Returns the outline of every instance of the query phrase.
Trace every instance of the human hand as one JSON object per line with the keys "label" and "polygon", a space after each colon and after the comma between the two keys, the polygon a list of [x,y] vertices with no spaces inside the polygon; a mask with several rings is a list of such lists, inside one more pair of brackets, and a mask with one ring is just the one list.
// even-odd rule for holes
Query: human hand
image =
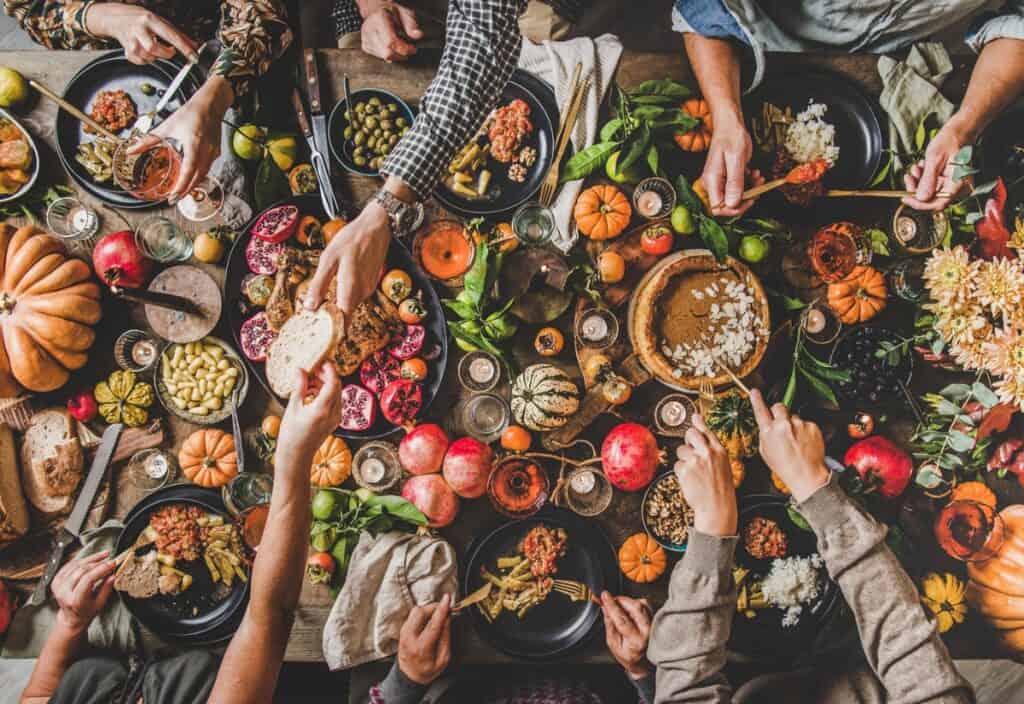
{"label": "human hand", "polygon": [[621,596],[615,597],[605,590],[600,597],[606,633],[606,643],[612,655],[632,679],[640,679],[650,674],[653,668],[645,655],[651,631],[651,614],[646,600]]}
{"label": "human hand", "polygon": [[417,48],[413,42],[423,38],[424,34],[420,28],[414,11],[400,4],[388,2],[374,3],[365,8],[364,20],[361,29],[362,50],[366,53],[389,62],[406,60],[417,52]]}
{"label": "human hand", "polygon": [[740,115],[724,120],[716,120],[713,134],[701,180],[707,192],[713,216],[740,216],[753,206],[755,199],[741,201],[742,195],[747,186],[754,187],[764,183],[764,179],[757,170],[748,173],[747,168],[752,152],[752,141]]}
{"label": "human hand", "polygon": [[120,3],[96,3],[88,7],[85,21],[87,30],[96,36],[115,39],[124,49],[127,60],[135,64],[150,64],[158,58],[171,59],[177,51],[190,60],[196,56],[197,43],[161,16],[139,6]]}
{"label": "human hand", "polygon": [[[336,366],[328,359],[316,370],[296,370],[291,397],[282,419],[275,454],[275,465],[282,467],[297,467],[308,468],[316,451],[331,432],[338,427],[341,420],[341,385]],[[314,394],[311,400],[306,401],[309,394]]]}
{"label": "human hand", "polygon": [[951,120],[942,127],[931,141],[925,151],[925,158],[909,168],[903,177],[907,190],[914,191],[915,195],[902,198],[902,202],[908,206],[917,210],[936,211],[944,209],[967,182],[967,180],[954,181],[953,174],[955,169],[954,158],[961,148],[973,141]]}
{"label": "human hand", "polygon": [[450,661],[450,614],[451,598],[446,593],[438,603],[414,607],[403,624],[399,634],[398,664],[402,673],[412,681],[422,685],[429,685],[443,673]]}
{"label": "human hand", "polygon": [[751,391],[750,399],[759,428],[759,445],[760,453],[768,467],[778,475],[790,490],[794,500],[801,503],[829,480],[829,471],[824,462],[825,453],[823,437],[817,425],[803,420],[797,416],[791,416],[787,407],[778,402],[769,409],[759,390],[755,389]]}
{"label": "human hand", "polygon": [[737,525],[737,504],[728,455],[718,439],[707,427],[702,416],[698,414],[693,417],[693,426],[685,433],[685,444],[679,446],[674,470],[686,502],[694,511],[694,528],[703,533],[714,536],[736,535]]}
{"label": "human hand", "polygon": [[71,560],[57,572],[52,582],[51,589],[59,608],[58,617],[61,623],[76,633],[84,632],[95,617],[102,610],[111,594],[115,577],[116,563],[108,559],[109,551],[102,551],[84,558]]}
{"label": "human hand", "polygon": [[385,261],[391,237],[391,225],[386,211],[375,201],[371,201],[357,218],[343,228],[331,241],[321,255],[318,266],[304,301],[306,308],[310,310],[317,309],[326,296],[332,280],[337,279],[337,305],[347,315],[351,315],[355,308],[369,297],[377,286]]}

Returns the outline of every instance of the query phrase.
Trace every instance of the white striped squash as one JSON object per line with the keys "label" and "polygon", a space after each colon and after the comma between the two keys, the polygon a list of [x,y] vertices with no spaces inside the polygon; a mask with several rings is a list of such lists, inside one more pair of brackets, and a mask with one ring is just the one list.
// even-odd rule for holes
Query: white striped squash
{"label": "white striped squash", "polygon": [[550,364],[535,364],[526,368],[514,381],[511,394],[511,409],[517,423],[535,431],[544,431],[556,429],[566,424],[570,416],[576,412],[579,406],[579,394],[577,386],[564,371]]}

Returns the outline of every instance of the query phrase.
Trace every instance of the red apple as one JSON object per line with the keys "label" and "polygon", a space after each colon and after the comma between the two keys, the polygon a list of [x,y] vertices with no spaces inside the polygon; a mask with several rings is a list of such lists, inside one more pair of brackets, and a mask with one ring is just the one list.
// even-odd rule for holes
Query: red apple
{"label": "red apple", "polygon": [[97,414],[98,410],[98,406],[92,391],[88,389],[81,389],[73,394],[67,401],[67,409],[71,416],[80,422],[87,422],[93,419]]}

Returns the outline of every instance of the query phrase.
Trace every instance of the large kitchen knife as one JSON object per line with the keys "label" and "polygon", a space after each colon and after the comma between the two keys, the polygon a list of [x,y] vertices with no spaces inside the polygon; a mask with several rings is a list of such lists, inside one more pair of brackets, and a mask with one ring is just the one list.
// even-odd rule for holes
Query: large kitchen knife
{"label": "large kitchen knife", "polygon": [[27,603],[36,607],[45,602],[48,588],[61,565],[68,549],[77,542],[89,512],[117,446],[123,425],[118,423],[109,426],[104,433],[95,455],[93,462],[85,479],[73,508],[65,523],[60,535],[57,539],[44,571]]}

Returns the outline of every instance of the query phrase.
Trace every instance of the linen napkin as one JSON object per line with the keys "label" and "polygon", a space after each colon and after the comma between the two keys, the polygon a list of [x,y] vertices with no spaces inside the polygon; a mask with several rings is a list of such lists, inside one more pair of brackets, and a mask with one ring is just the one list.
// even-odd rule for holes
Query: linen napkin
{"label": "linen napkin", "polygon": [[[882,107],[888,115],[890,144],[894,147],[898,144],[904,153],[916,151],[914,136],[918,126],[927,115],[934,113],[939,124],[943,124],[954,114],[955,106],[941,94],[940,87],[952,71],[953,66],[947,51],[940,42],[924,42],[913,45],[905,61],[899,61],[884,55],[879,58],[877,66],[883,85],[880,101]],[[897,168],[905,165],[895,162]]]}
{"label": "linen napkin", "polygon": [[[595,39],[584,37],[563,41],[545,41],[540,44],[524,39],[518,66],[549,82],[554,88],[559,110],[564,110],[569,96],[571,79],[577,62],[582,65],[581,80],[591,76],[591,86],[585,98],[572,134],[572,145],[577,152],[595,143],[598,133],[598,119],[602,100],[611,83],[624,47],[615,35],[605,34]],[[579,238],[572,227],[572,209],[584,183],[582,179],[563,184],[552,205],[557,227],[552,243],[563,252],[568,252]]]}
{"label": "linen napkin", "polygon": [[454,548],[441,538],[393,531],[376,536],[363,532],[350,560],[348,576],[331,609],[324,627],[322,645],[324,657],[331,670],[345,669],[393,655],[397,652],[400,629],[412,608],[436,602],[445,594],[450,594],[454,604],[457,593],[458,566]]}
{"label": "linen napkin", "polygon": [[[247,201],[248,186],[245,168],[235,153],[231,143],[234,129],[222,124],[220,154],[211,167],[210,173],[222,186],[225,196],[220,215],[227,226],[237,230],[245,226],[253,217],[253,210]],[[229,108],[224,119],[233,124],[239,124],[239,115],[235,108]]]}

